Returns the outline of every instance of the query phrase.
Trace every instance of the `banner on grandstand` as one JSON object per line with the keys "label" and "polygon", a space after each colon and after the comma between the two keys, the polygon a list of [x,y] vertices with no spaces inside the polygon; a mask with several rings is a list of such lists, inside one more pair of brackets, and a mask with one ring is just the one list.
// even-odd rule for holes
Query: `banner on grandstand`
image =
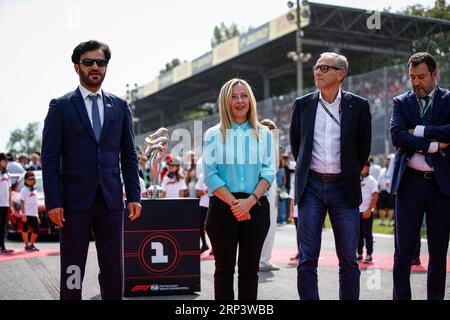
{"label": "banner on grandstand", "polygon": [[212,53],[213,52],[209,52],[197,58],[192,61],[192,74],[194,75],[203,71],[210,68],[212,65],[213,58]]}
{"label": "banner on grandstand", "polygon": [[[288,18],[288,14],[284,14],[273,20],[269,22],[270,26],[269,40],[273,40],[296,30],[297,28],[296,19],[289,20]],[[306,6],[301,6],[301,12],[300,14],[301,18],[300,23],[301,21],[301,29],[309,25],[310,19],[310,10],[308,5],[304,5]],[[293,10],[289,12],[295,16],[297,11]]]}
{"label": "banner on grandstand", "polygon": [[[295,31],[297,27],[295,18],[291,20],[288,19],[288,14],[295,16],[295,9],[289,13],[284,14],[271,21],[251,30],[245,34],[230,39],[225,42],[218,45],[211,51],[197,58],[190,62],[186,62],[161,75],[155,80],[145,85],[142,91],[143,95],[142,98],[190,77],[231,59],[239,55],[266,44],[273,40]],[[310,24],[310,7],[307,5],[301,7],[301,27],[303,28]]]}
{"label": "banner on grandstand", "polygon": [[185,62],[180,65],[176,66],[173,70],[173,83],[175,83],[183,80],[191,76],[192,74],[192,62],[188,61],[190,62]]}
{"label": "banner on grandstand", "polygon": [[269,42],[269,22],[257,28],[252,30],[245,34],[240,36],[239,53],[241,54],[263,45]]}
{"label": "banner on grandstand", "polygon": [[239,41],[240,37],[235,37],[231,39],[230,39],[225,42],[218,45],[213,49],[213,65],[217,65],[234,57],[238,55],[239,53]]}

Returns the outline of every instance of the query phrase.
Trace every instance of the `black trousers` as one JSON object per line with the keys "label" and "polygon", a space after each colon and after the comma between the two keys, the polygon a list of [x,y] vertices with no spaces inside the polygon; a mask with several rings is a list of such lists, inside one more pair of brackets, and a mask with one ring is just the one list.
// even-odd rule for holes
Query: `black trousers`
{"label": "black trousers", "polygon": [[5,249],[5,238],[7,222],[8,212],[8,207],[0,207],[0,249]]}
{"label": "black trousers", "polygon": [[38,218],[34,216],[27,216],[27,220],[24,224],[23,222],[22,231],[23,232],[28,232],[30,227],[31,227],[33,235],[34,234],[38,234],[39,232],[39,227],[40,225],[38,221]]}
{"label": "black trousers", "polygon": [[[210,201],[206,225],[206,230],[211,241],[215,259],[214,287],[215,297],[216,300],[234,300],[234,294],[233,285],[236,260],[237,247],[239,246],[238,264],[238,300],[257,300],[259,262],[262,247],[270,225],[269,207],[269,203],[266,197],[262,197],[258,202],[262,205],[257,204],[252,207],[250,211],[251,216],[250,220],[240,222],[236,220],[228,205],[213,195],[210,199]],[[243,193],[233,193],[236,198],[246,198],[250,195]]]}
{"label": "black trousers", "polygon": [[122,251],[123,227],[123,211],[110,211],[106,204],[100,187],[99,186],[93,206],[87,211],[83,212],[65,212],[65,222],[60,230],[61,268],[60,296],[61,300],[82,300],[82,284],[84,276],[90,238],[93,230],[97,252],[97,255],[100,272],[98,278],[100,286],[102,299],[107,300],[121,300],[123,292],[123,255]]}
{"label": "black trousers", "polygon": [[427,283],[427,299],[432,300],[441,300],[445,297],[446,268],[447,252],[449,243],[450,221],[450,196],[443,195],[434,178],[426,179],[408,167],[403,174],[400,186],[397,191],[397,197],[395,219],[395,246],[393,276],[393,299],[398,300],[411,300],[410,276],[411,272],[411,263],[415,256],[424,214],[426,211],[426,219],[429,259]]}
{"label": "black trousers", "polygon": [[358,245],[358,254],[361,255],[363,254],[364,243],[366,246],[366,254],[368,255],[372,255],[373,251],[373,235],[372,231],[373,223],[373,212],[371,215],[369,219],[364,219],[362,218],[362,214],[361,212],[360,221],[360,231]]}
{"label": "black trousers", "polygon": [[200,206],[199,209],[200,207],[201,218],[200,233],[202,245],[202,247],[206,247],[207,245],[205,234],[205,225],[208,209],[207,207]]}

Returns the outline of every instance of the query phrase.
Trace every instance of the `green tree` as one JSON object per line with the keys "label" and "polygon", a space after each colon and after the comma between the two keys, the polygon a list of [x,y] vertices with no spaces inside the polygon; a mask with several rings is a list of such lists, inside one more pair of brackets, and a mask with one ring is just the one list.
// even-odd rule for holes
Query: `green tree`
{"label": "green tree", "polygon": [[165,64],[165,68],[160,70],[160,75],[165,73],[171,70],[177,66],[181,64],[180,59],[176,58],[175,58],[171,60],[173,61],[168,62]]}
{"label": "green tree", "polygon": [[[445,0],[436,0],[434,6],[430,8],[426,8],[421,4],[417,4],[408,6],[402,11],[400,13],[416,16],[419,16],[432,18],[446,20],[450,20],[450,4]],[[427,51],[436,56],[441,55],[441,56],[450,52],[450,37],[448,33],[438,33],[424,39],[417,40],[414,44],[416,51]]]}
{"label": "green tree", "polygon": [[10,133],[10,137],[7,146],[8,149],[20,153],[24,153],[31,154],[35,152],[40,152],[42,140],[41,141],[40,127],[39,122],[32,122],[27,125],[24,129],[17,128]]}
{"label": "green tree", "polygon": [[237,36],[241,35],[235,23],[231,23],[231,25],[227,27],[223,21],[219,26],[215,26],[213,32],[213,36],[211,42],[211,47],[213,48],[222,43],[236,36]]}

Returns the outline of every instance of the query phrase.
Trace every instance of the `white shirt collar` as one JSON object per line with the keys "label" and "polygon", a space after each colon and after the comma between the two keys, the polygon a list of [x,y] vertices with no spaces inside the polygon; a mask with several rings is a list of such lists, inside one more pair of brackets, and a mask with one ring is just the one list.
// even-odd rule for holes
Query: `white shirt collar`
{"label": "white shirt collar", "polygon": [[[79,89],[84,100],[85,99],[89,96],[89,95],[94,94],[93,92],[90,91],[81,85],[79,85]],[[95,93],[98,94],[99,94],[102,99],[102,90],[100,87]]]}
{"label": "white shirt collar", "polygon": [[[433,100],[435,93],[438,87],[437,84],[434,88],[428,95],[431,99],[432,100]],[[419,99],[421,98],[417,96],[417,93],[416,95],[417,99]]]}
{"label": "white shirt collar", "polygon": [[[341,88],[339,88],[338,93],[335,99],[332,104],[339,103],[341,99]],[[324,99],[321,93],[321,91],[319,91],[319,99],[323,102],[327,104],[331,104],[329,103],[325,100]]]}
{"label": "white shirt collar", "polygon": [[437,87],[437,84],[434,89],[427,95],[430,96],[431,99],[433,100]]}

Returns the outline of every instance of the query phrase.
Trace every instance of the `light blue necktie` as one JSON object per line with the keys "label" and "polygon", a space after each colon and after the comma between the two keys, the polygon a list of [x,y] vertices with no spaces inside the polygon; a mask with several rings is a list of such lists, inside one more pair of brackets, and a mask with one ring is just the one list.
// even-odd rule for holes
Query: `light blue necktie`
{"label": "light blue necktie", "polygon": [[99,141],[101,133],[101,124],[99,111],[99,107],[97,102],[98,94],[92,94],[88,96],[92,101],[92,119],[93,129],[97,142]]}

